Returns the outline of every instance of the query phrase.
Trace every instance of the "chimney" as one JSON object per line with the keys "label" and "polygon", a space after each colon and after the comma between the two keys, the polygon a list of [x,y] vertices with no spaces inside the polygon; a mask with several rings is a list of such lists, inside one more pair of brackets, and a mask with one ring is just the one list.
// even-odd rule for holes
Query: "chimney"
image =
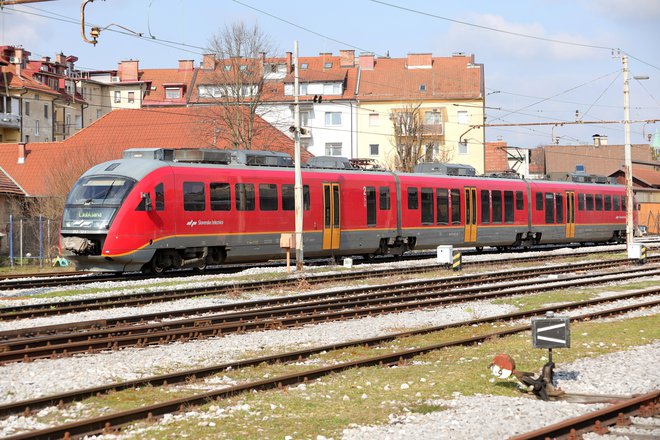
{"label": "chimney", "polygon": [[58,55],[57,53],[55,59],[56,63],[64,65],[66,64],[66,57],[61,51]]}
{"label": "chimney", "polygon": [[42,62],[46,63],[50,63],[51,58],[47,56],[43,56],[41,60]]}
{"label": "chimney", "polygon": [[361,53],[359,57],[359,66],[361,70],[373,70],[375,62],[374,55],[373,53]]}
{"label": "chimney", "polygon": [[340,55],[340,67],[353,67],[355,64],[355,51],[353,50],[341,50],[339,51]]}
{"label": "chimney", "polygon": [[193,70],[194,68],[194,61],[192,60],[180,60],[178,61],[179,65],[178,70],[181,71]]}
{"label": "chimney", "polygon": [[138,60],[129,60],[127,61],[123,61],[119,63],[118,74],[121,82],[130,81],[138,81]]}
{"label": "chimney", "polygon": [[607,136],[605,135],[595,134],[592,136],[593,138],[594,147],[606,146],[608,143]]}
{"label": "chimney", "polygon": [[202,56],[204,57],[203,58],[201,64],[201,68],[207,70],[214,70],[216,65],[216,59],[215,54],[211,53],[207,53]]}
{"label": "chimney", "polygon": [[288,72],[292,72],[293,71],[292,60],[292,52],[286,52],[286,58],[287,70]]}
{"label": "chimney", "polygon": [[432,53],[425,53],[413,54],[407,54],[407,68],[409,69],[432,68]]}
{"label": "chimney", "polygon": [[18,158],[17,163],[19,164],[23,164],[25,163],[26,153],[26,144],[25,142],[22,142],[18,143]]}

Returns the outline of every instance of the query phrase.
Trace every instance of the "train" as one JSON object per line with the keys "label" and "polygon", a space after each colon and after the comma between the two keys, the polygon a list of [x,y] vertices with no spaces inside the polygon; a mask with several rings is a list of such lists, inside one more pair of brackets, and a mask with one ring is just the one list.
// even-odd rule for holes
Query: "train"
{"label": "train", "polygon": [[[291,158],[287,154],[239,150],[145,148],[125,150],[121,158],[96,165],[83,174],[71,190],[66,200],[60,232],[60,251],[79,270],[123,272],[140,271],[156,274],[172,269],[190,267],[201,270],[210,265],[283,259],[287,254],[280,240],[295,231],[294,174]],[[301,171],[302,185],[303,248],[305,258],[337,258],[352,256],[400,255],[411,250],[435,249],[440,245],[459,247],[531,247],[548,244],[624,242],[626,238],[626,191],[623,185],[450,175],[428,172],[405,173],[382,170],[304,166]]]}

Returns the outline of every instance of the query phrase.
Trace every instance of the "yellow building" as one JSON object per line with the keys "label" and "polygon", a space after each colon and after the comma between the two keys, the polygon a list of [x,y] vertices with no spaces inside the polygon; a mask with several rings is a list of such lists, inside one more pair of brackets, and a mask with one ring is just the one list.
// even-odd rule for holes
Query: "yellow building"
{"label": "yellow building", "polygon": [[473,125],[484,124],[484,90],[483,65],[474,63],[474,57],[459,54],[449,57],[432,57],[431,53],[420,54],[410,54],[405,58],[377,58],[372,54],[361,54],[359,60],[357,130],[357,157],[373,159],[388,168],[402,168],[402,151],[415,144],[418,148],[414,153],[416,162],[435,161],[472,165],[478,173],[484,173],[484,129]]}

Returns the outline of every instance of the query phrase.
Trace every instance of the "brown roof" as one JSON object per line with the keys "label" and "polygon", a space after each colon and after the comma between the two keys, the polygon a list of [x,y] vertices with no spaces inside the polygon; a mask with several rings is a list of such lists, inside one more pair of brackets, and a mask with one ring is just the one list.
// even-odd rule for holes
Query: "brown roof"
{"label": "brown roof", "polygon": [[[121,157],[123,150],[130,148],[208,148],[213,146],[225,149],[234,147],[225,139],[217,134],[226,130],[220,119],[217,119],[218,111],[224,110],[206,106],[148,109],[128,109],[114,110],[62,142],[40,143],[27,143],[26,148],[26,156],[23,164],[18,163],[18,144],[0,144],[0,168],[21,186],[29,196],[43,196],[51,194],[45,175],[50,173],[51,168],[65,167],[69,163],[83,157],[92,160],[96,163]],[[261,150],[282,151],[293,155],[293,141],[273,126],[258,118],[255,125],[259,128],[253,142],[253,148]],[[215,145],[213,138],[212,120],[215,120],[216,133]],[[303,153],[303,161],[308,158],[310,154]]]}
{"label": "brown roof", "polygon": [[433,57],[431,65],[419,68],[407,68],[408,58],[378,58],[373,66],[373,70],[363,69],[360,74],[359,98],[363,100],[422,99],[477,99],[482,97],[482,70],[481,65],[473,64],[473,57],[461,56],[451,57]]}
{"label": "brown roof", "polygon": [[5,172],[1,167],[0,170],[0,193],[5,194],[26,194]]}
{"label": "brown roof", "polygon": [[656,171],[652,169],[644,168],[633,167],[633,174],[632,172],[634,178],[642,181],[648,185],[654,187],[660,188],[660,172]]}

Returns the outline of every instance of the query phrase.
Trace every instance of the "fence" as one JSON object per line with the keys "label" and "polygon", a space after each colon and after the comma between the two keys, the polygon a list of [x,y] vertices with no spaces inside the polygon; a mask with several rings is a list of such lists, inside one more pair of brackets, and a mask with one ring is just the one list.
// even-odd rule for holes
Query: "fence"
{"label": "fence", "polygon": [[0,224],[0,253],[3,265],[16,266],[33,265],[46,266],[50,265],[52,260],[58,256],[59,222],[41,217],[36,218],[16,218],[11,214],[8,221]]}

